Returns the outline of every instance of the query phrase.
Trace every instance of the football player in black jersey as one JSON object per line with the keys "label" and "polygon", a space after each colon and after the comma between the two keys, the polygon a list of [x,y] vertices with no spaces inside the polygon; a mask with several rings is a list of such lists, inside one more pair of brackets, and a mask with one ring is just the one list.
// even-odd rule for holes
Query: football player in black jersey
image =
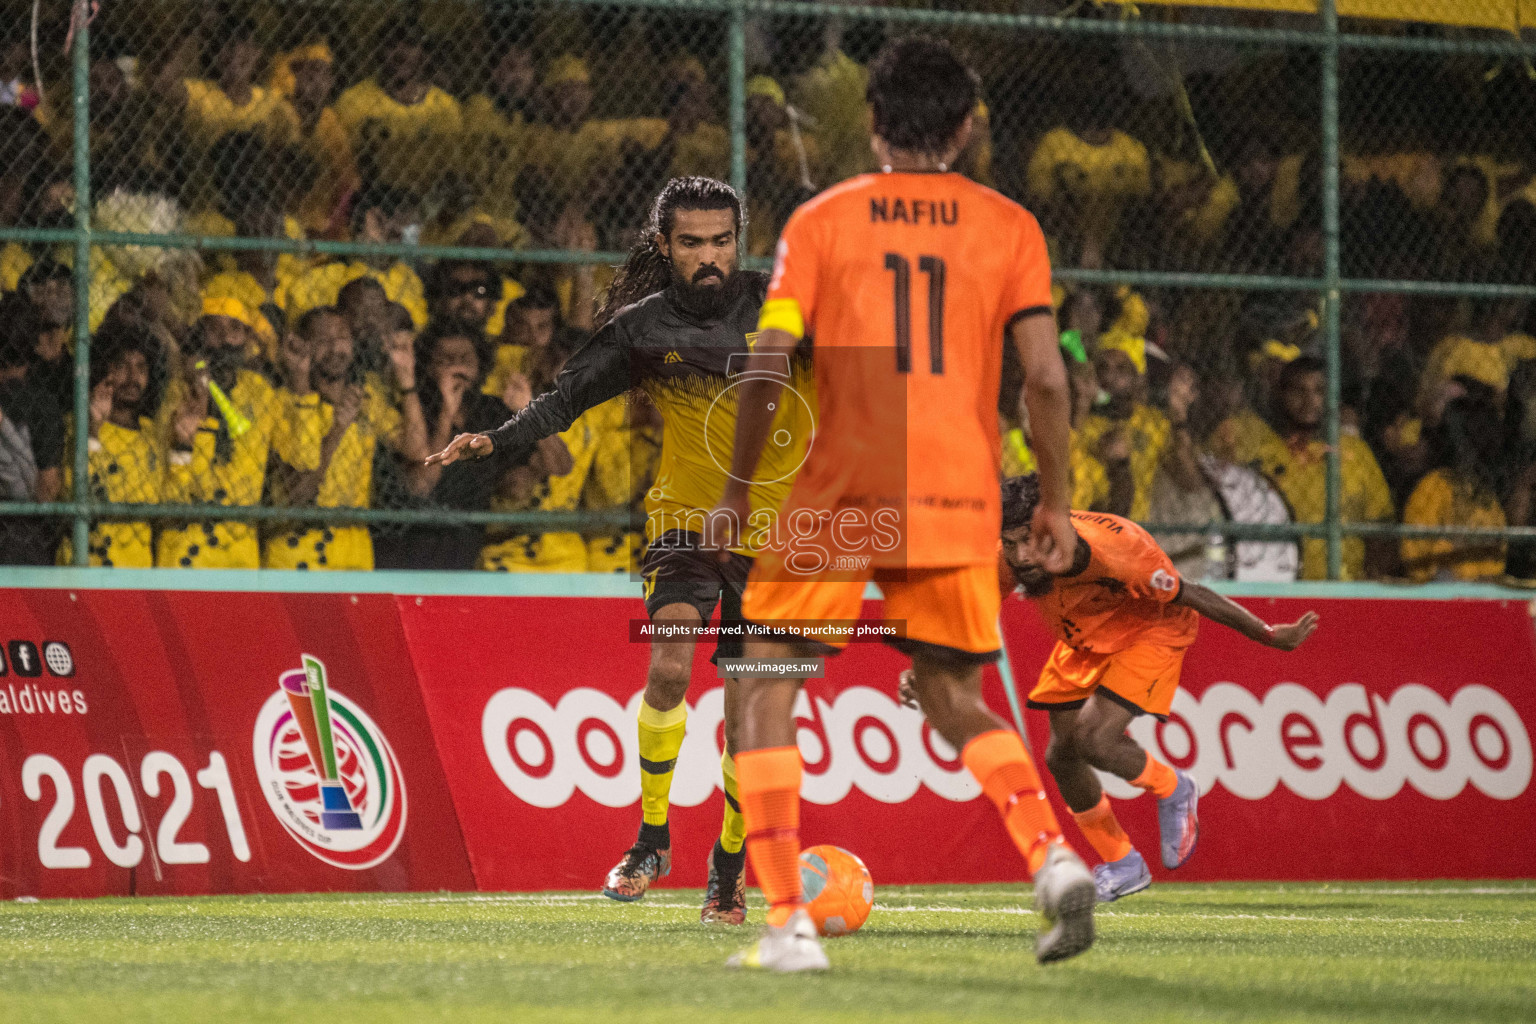
{"label": "football player in black jersey", "polygon": [[[646,608],[653,622],[675,626],[703,625],[720,606],[722,626],[740,623],[740,598],[751,563],[751,547],[742,546],[723,562],[700,544],[704,520],[724,489],[734,434],[738,386],[730,379],[750,351],[767,282],[765,274],[738,270],[738,250],[744,227],[741,198],[729,185],[706,177],[673,178],[654,202],[646,235],[616,277],[589,342],[572,356],[550,390],[496,431],[460,435],[428,461],[444,464],[502,453],[516,461],[540,439],[567,429],[585,410],[636,389],[656,406],[665,422],[662,449],[654,483],[647,492],[647,549],[642,564]],[[694,643],[653,642],[639,724],[642,821],[637,840],[607,876],[602,892],[615,900],[637,901],[672,865],[668,810],[672,777],[683,741]],[[726,808],[720,837],[713,850],[702,920],[739,924],[745,920],[743,830],[731,753],[736,719],[736,679],[725,679],[726,752],[722,758]],[[771,449],[757,469],[753,511],[772,515],[787,494],[813,429],[809,364],[793,361],[783,370],[798,401],[784,401]],[[743,656],[740,635],[720,637],[712,660]]]}

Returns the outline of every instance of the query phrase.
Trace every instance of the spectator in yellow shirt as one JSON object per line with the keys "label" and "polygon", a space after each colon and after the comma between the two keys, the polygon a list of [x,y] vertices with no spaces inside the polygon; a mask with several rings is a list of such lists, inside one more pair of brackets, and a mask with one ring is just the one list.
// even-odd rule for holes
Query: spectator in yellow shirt
{"label": "spectator in yellow shirt", "polygon": [[536,111],[537,72],[531,50],[519,43],[509,43],[495,57],[486,90],[469,98],[463,107],[462,163],[478,205],[494,216],[513,218],[518,214],[514,197],[516,178],[530,157],[531,131]]}
{"label": "spectator in yellow shirt", "polygon": [[[642,515],[644,497],[654,478],[660,455],[663,419],[655,406],[642,396],[622,396],[592,410],[607,410],[608,420],[600,425],[592,467],[582,498],[582,507],[591,510],[627,509]],[[637,572],[644,539],[640,532],[616,528],[592,533],[587,540],[587,572]]]}
{"label": "spectator in yellow shirt", "polygon": [[[416,383],[414,350],[410,336],[393,336],[387,354],[387,378],[362,371],[347,320],[333,307],[319,307],[306,313],[297,326],[297,337],[309,347],[314,385],[320,396],[325,429],[317,468],[305,472],[284,468],[274,488],[284,505],[329,508],[366,508],[372,503],[375,452],[380,444],[407,464],[416,464],[428,456],[426,427]],[[266,543],[264,565],[269,568],[371,570],[374,566],[373,546],[367,527],[359,525],[309,525],[276,532]]]}
{"label": "spectator in yellow shirt", "polygon": [[[249,353],[255,346],[253,313],[234,299],[209,299],[185,344],[182,372],[170,382],[155,426],[168,450],[165,501],[245,507],[260,504],[272,455],[296,470],[313,470],[318,466],[323,423],[319,398],[310,387],[310,357],[302,345],[284,344],[281,355],[286,383],[278,388],[248,366]],[[218,520],[166,525],[157,541],[157,567],[257,568],[260,561],[256,525],[250,521]]]}
{"label": "spectator in yellow shirt", "polygon": [[[1031,155],[1027,169],[1027,191],[1036,202],[1046,205],[1047,219],[1075,249],[1083,266],[1103,266],[1104,254],[1114,236],[1127,201],[1148,197],[1151,187],[1151,165],[1146,145],[1097,117],[1091,117],[1076,130],[1063,125],[1046,132]],[[1085,114],[1099,110],[1097,104],[1086,104]]]}
{"label": "spectator in yellow shirt", "polygon": [[403,329],[414,337],[416,331],[415,318],[402,306],[390,300],[379,280],[370,276],[360,276],[339,288],[335,306],[347,321],[362,364],[369,370],[383,369],[385,341],[389,334],[402,327],[397,317],[403,314]]}
{"label": "spectator in yellow shirt", "polygon": [[1470,313],[1471,329],[1468,334],[1450,334],[1439,341],[1429,355],[1420,390],[1421,399],[1432,400],[1433,393],[1448,380],[1458,375],[1471,377],[1489,385],[1501,395],[1507,388],[1510,372],[1519,361],[1536,358],[1536,339],[1521,329],[1529,309],[1528,301],[1521,299],[1484,299],[1474,302]]}
{"label": "spectator in yellow shirt", "polygon": [[550,346],[556,337],[566,332],[557,295],[547,285],[536,284],[507,307],[506,326],[494,350],[491,369],[487,375],[483,388],[484,393],[503,398],[508,382],[512,376],[527,373],[533,355]]}
{"label": "spectator in yellow shirt", "polygon": [[275,147],[294,142],[298,129],[298,117],[286,98],[276,91],[255,83],[263,62],[263,53],[252,24],[236,18],[221,27],[222,36],[212,63],[217,75],[212,80],[187,76],[182,60],[187,51],[179,49],[157,78],[157,89],[164,100],[181,118],[182,134],[189,152],[165,154],[166,159],[187,175],[190,206],[209,196],[211,167],[201,166],[217,141],[232,133],[249,131]]}
{"label": "spectator in yellow shirt", "polygon": [[335,85],[334,56],[326,42],[313,42],[283,55],[274,70],[273,88],[287,97],[297,116],[296,144],[314,166],[314,180],[298,206],[298,216],[305,229],[317,237],[338,238],[345,234],[347,223],[345,213],[346,201],[361,185],[351,139],[332,102]]}
{"label": "spectator in yellow shirt", "polygon": [[[1505,456],[1501,424],[1489,395],[1459,397],[1448,403],[1432,434],[1431,445],[1437,455],[1437,466],[1419,481],[1405,505],[1403,520],[1406,525],[1505,528],[1507,519],[1499,497],[1506,483],[1501,463]],[[1404,539],[1401,544],[1402,569],[1413,581],[1493,579],[1503,574],[1505,561],[1505,545],[1496,541],[1458,541],[1446,539]]]}
{"label": "spectator in yellow shirt", "polygon": [[[405,261],[387,255],[338,260],[312,268],[279,289],[278,300],[291,322],[317,306],[337,304],[343,286],[361,277],[370,277],[378,281],[388,299],[407,307],[418,329],[424,327],[428,318],[423,282]],[[370,188],[358,196],[353,211],[353,237],[358,242],[396,244],[403,240],[406,228],[418,220],[417,202],[409,194],[386,188]]]}
{"label": "spectator in yellow shirt", "polygon": [[[1323,435],[1325,366],[1317,357],[1303,356],[1289,362],[1281,371],[1277,393],[1278,437],[1258,454],[1259,468],[1275,482],[1291,507],[1294,523],[1322,523],[1326,514],[1326,442]],[[1341,487],[1340,512],[1344,522],[1386,522],[1394,518],[1393,502],[1386,480],[1369,446],[1357,436],[1347,433],[1340,436]],[[1390,559],[1390,543],[1368,542],[1358,536],[1343,538],[1341,578],[1352,581],[1380,574]],[[1307,538],[1303,543],[1300,579],[1327,579],[1326,541],[1322,538]]]}
{"label": "spectator in yellow shirt", "polygon": [[[119,320],[101,329],[93,340],[88,450],[91,493],[96,500],[115,503],[160,503],[167,459],[149,414],[158,407],[158,388],[155,382],[160,373],[160,347],[156,338],[145,328]],[[88,538],[89,565],[146,568],[154,566],[153,531],[150,521],[109,518],[93,522]],[[59,564],[73,564],[72,543],[66,536],[58,553]],[[64,493],[72,493],[73,462],[67,458],[64,467]]]}
{"label": "spectator in yellow shirt", "polygon": [[444,168],[443,154],[453,152],[463,125],[459,101],[431,82],[423,29],[407,20],[388,25],[380,38],[380,73],[345,90],[335,103],[336,114],[347,132],[364,179],[423,195],[429,192]]}
{"label": "spectator in yellow shirt", "polygon": [[1110,483],[1109,511],[1145,522],[1150,511],[1152,484],[1173,442],[1173,429],[1167,415],[1146,403],[1146,342],[1114,329],[1099,337],[1093,363],[1098,385],[1108,400],[1085,417],[1075,433],[1074,444],[1101,462]]}
{"label": "spectator in yellow shirt", "polygon": [[746,122],[748,195],[750,199],[749,250],[753,255],[766,255],[772,252],[779,233],[794,208],[815,193],[813,171],[820,173],[820,157],[813,138],[792,121],[784,91],[778,82],[766,76],[756,76],[747,83]]}
{"label": "spectator in yellow shirt", "polygon": [[[204,297],[236,298],[257,316],[257,333],[265,358],[271,363],[276,364],[278,337],[287,327],[287,316],[280,303],[281,289],[304,272],[299,259],[293,255],[262,249],[247,249],[230,252],[229,266],[209,279],[203,287]],[[283,237],[286,232],[285,218],[281,210],[269,196],[259,193],[246,199],[237,210],[235,229],[241,237]]]}

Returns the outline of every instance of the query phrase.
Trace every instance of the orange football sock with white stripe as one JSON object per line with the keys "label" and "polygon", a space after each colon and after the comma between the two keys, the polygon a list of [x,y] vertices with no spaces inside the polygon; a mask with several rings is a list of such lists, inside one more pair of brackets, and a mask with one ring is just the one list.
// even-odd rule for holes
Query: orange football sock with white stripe
{"label": "orange football sock with white stripe", "polygon": [[997,808],[1013,841],[1028,863],[1032,875],[1038,872],[1044,863],[1051,844],[1062,841],[1059,825],[1043,791],[1038,773],[1030,755],[1019,735],[1011,730],[999,729],[980,734],[967,743],[962,752],[962,760]]}
{"label": "orange football sock with white stripe", "polygon": [[1159,799],[1165,799],[1173,794],[1178,782],[1177,777],[1172,769],[1148,754],[1146,765],[1140,775],[1130,781],[1132,785],[1152,793]]}
{"label": "orange football sock with white stripe", "polygon": [[1075,820],[1089,843],[1106,863],[1120,860],[1133,851],[1133,846],[1114,814],[1107,796],[1102,796],[1098,804],[1088,810],[1074,813]]}
{"label": "orange football sock with white stripe", "polygon": [[735,756],[737,786],[746,832],[746,848],[757,880],[770,907],[767,920],[772,927],[782,925],[803,903],[799,866],[800,790],[803,768],[798,746],[785,746],[742,752]]}

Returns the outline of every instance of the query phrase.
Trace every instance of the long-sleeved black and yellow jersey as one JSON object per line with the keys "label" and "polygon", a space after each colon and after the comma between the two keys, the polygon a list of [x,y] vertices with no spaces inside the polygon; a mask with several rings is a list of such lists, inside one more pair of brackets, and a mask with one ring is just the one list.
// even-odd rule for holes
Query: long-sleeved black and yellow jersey
{"label": "long-sleeved black and yellow jersey", "polygon": [[[733,452],[740,373],[757,335],[757,318],[766,289],[766,275],[742,271],[742,281],[730,283],[738,296],[722,316],[705,321],[681,305],[670,287],[623,309],[565,364],[552,389],[490,435],[497,451],[521,457],[542,437],[566,430],[583,412],[632,389],[642,389],[663,416],[662,447],[654,481],[646,496],[647,540],[670,529],[701,531],[704,514],[722,497]],[[809,359],[797,358],[786,370],[791,375],[755,475],[751,496],[753,514],[778,509],[786,498],[814,430],[815,405]]]}

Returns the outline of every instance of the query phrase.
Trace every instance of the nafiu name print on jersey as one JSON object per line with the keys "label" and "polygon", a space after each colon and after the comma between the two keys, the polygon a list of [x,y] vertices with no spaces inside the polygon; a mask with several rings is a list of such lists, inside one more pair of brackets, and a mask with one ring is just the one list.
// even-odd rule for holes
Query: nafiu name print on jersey
{"label": "nafiu name print on jersey", "polygon": [[939,200],[880,196],[869,198],[870,223],[903,223],[915,225],[953,226],[959,223],[959,203],[957,199]]}

